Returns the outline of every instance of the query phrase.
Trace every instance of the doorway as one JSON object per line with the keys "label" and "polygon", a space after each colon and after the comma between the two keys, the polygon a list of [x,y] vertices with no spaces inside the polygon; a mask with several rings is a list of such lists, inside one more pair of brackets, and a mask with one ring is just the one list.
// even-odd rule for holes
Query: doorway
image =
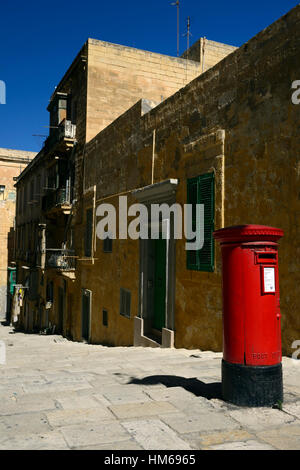
{"label": "doorway", "polygon": [[158,239],[140,240],[140,316],[143,320],[143,335],[161,345],[165,329],[174,330],[175,273],[175,240],[163,237],[161,231]]}
{"label": "doorway", "polygon": [[64,289],[61,287],[59,287],[58,290],[58,329],[57,333],[60,334],[64,333],[63,332],[64,312],[64,305],[65,301],[64,294]]}
{"label": "doorway", "polygon": [[86,289],[82,289],[82,339],[85,341],[89,342],[90,340],[90,336],[91,316],[91,291],[90,291]]}
{"label": "doorway", "polygon": [[153,277],[153,311],[152,320],[153,322],[152,327],[156,330],[161,331],[163,327],[165,327],[166,298],[166,240],[161,238],[161,239],[149,241],[153,243],[154,268]]}
{"label": "doorway", "polygon": [[[148,210],[148,220],[145,224],[144,229],[149,231],[148,238],[140,238],[139,252],[140,256],[139,265],[139,314],[135,319],[134,344],[167,347],[173,347],[175,330],[175,268],[176,264],[175,255],[175,239],[174,234],[175,218],[173,206],[176,201],[177,179],[170,179],[136,190],[133,194],[139,202],[145,204]],[[151,217],[153,204],[159,206],[159,216]]]}

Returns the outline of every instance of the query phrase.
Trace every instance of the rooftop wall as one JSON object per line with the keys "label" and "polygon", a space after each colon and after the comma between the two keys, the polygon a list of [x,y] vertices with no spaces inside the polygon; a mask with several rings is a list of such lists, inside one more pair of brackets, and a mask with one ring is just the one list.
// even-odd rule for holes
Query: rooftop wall
{"label": "rooftop wall", "polygon": [[191,60],[196,61],[200,63],[200,69],[202,73],[215,65],[228,55],[235,51],[237,47],[209,40],[206,38],[201,38],[193,44],[187,51],[185,51],[182,57]]}
{"label": "rooftop wall", "polygon": [[182,59],[96,40],[88,39],[88,89],[87,112],[87,141],[94,137],[99,131],[103,129],[129,108],[142,98],[153,100],[159,103],[187,84],[200,73],[199,63]]}

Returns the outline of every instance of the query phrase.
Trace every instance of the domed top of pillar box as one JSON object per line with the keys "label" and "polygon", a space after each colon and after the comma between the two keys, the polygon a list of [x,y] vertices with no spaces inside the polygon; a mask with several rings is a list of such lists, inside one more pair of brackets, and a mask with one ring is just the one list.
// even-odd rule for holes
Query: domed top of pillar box
{"label": "domed top of pillar box", "polygon": [[214,232],[213,235],[216,240],[222,243],[231,242],[241,242],[262,241],[277,242],[284,234],[283,230],[278,228],[261,225],[248,224],[250,225],[246,225],[232,226],[221,229]]}

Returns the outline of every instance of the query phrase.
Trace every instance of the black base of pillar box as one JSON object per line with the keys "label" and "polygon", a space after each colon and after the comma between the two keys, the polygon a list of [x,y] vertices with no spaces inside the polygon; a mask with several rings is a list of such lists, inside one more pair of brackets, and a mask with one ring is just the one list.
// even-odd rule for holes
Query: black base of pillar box
{"label": "black base of pillar box", "polygon": [[282,368],[282,364],[267,366],[250,366],[238,364],[232,364],[222,359],[222,390],[223,400],[239,406],[258,407],[269,406],[271,407],[275,405],[280,406],[283,401],[283,391]]}

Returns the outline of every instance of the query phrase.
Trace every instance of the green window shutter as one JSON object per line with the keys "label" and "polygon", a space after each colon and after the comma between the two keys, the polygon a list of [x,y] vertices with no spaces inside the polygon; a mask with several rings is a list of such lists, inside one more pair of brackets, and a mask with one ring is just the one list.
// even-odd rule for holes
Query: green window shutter
{"label": "green window shutter", "polygon": [[[195,231],[196,225],[196,213],[195,208],[198,201],[198,178],[192,178],[187,181],[187,203],[192,204],[193,208],[192,213],[192,230]],[[187,251],[187,269],[194,270],[198,270],[198,251],[194,251],[190,250],[191,251]]]}
{"label": "green window shutter", "polygon": [[199,203],[204,205],[204,244],[203,248],[199,252],[199,270],[203,271],[207,271],[211,272],[214,271],[214,241],[213,237],[214,225],[214,214],[215,210],[214,191],[214,173],[210,173],[203,175],[199,176],[198,184],[199,196]]}
{"label": "green window shutter", "polygon": [[[188,204],[204,204],[204,244],[201,250],[187,252],[187,269],[210,272],[214,272],[214,240],[212,234],[214,230],[214,214],[215,210],[214,189],[214,173],[208,173],[195,178],[189,179],[187,183],[187,200]],[[193,230],[195,230],[196,224],[196,211],[193,210],[193,218],[192,220]]]}
{"label": "green window shutter", "polygon": [[86,219],[84,247],[84,253],[86,257],[91,257],[92,253],[92,230],[93,214],[93,210],[89,208],[86,212]]}

